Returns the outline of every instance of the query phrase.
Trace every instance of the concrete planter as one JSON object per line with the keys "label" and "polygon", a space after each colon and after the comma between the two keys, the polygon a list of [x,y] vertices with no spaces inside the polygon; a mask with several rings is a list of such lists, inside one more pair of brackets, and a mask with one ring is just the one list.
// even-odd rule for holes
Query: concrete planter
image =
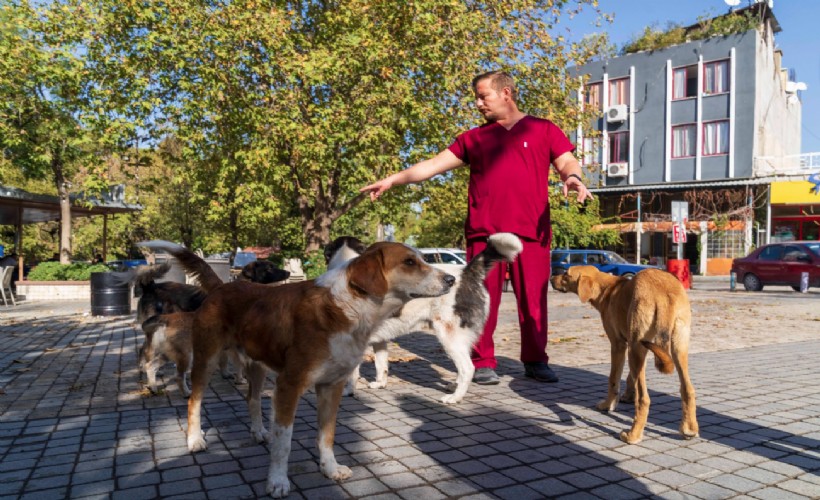
{"label": "concrete planter", "polygon": [[69,300],[78,300],[83,299],[90,300],[90,281],[19,281],[15,283],[17,296],[24,297],[26,301]]}

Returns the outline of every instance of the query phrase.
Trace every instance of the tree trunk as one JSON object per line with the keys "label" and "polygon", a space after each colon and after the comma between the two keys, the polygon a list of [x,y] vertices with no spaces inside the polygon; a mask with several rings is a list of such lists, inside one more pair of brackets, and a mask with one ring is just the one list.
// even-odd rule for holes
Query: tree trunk
{"label": "tree trunk", "polygon": [[72,255],[71,238],[72,221],[70,195],[70,184],[65,178],[63,169],[62,158],[58,151],[53,151],[51,166],[54,176],[60,202],[60,213],[61,217],[60,234],[60,264],[70,264]]}

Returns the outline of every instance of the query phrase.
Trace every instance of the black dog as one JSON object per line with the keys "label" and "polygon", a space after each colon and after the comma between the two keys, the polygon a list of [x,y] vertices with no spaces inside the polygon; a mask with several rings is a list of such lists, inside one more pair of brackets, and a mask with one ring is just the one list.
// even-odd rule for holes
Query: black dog
{"label": "black dog", "polygon": [[242,269],[237,279],[258,283],[265,284],[275,283],[287,280],[290,276],[290,272],[280,269],[272,262],[264,260],[258,260],[246,264]]}

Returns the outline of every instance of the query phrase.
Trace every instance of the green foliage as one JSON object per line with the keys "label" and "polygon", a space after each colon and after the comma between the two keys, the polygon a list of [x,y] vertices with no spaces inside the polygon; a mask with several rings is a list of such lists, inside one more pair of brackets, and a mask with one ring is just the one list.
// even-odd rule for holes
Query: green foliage
{"label": "green foliage", "polygon": [[43,262],[38,265],[27,275],[27,279],[31,281],[86,281],[90,279],[91,273],[96,272],[110,272],[109,268],[103,264],[72,263],[67,265],[56,262]]}
{"label": "green foliage", "polygon": [[716,16],[704,15],[698,18],[697,27],[687,29],[679,24],[670,22],[665,30],[647,26],[640,34],[635,36],[621,48],[621,54],[627,54],[642,51],[649,51],[661,49],[694,40],[700,40],[718,36],[724,36],[742,33],[758,28],[761,23],[761,19],[757,17],[752,10],[730,12],[728,15]]}
{"label": "green foliage", "polygon": [[586,201],[584,205],[578,203],[574,192],[570,192],[569,198],[565,198],[559,188],[555,187],[550,194],[550,214],[552,222],[552,248],[603,248],[621,243],[620,233],[612,229],[594,228],[601,223],[600,210],[600,201],[598,197],[591,201]]}
{"label": "green foliage", "polygon": [[322,251],[315,251],[306,253],[301,257],[302,261],[302,267],[308,280],[313,279],[326,272],[327,268],[325,261],[324,256]]}

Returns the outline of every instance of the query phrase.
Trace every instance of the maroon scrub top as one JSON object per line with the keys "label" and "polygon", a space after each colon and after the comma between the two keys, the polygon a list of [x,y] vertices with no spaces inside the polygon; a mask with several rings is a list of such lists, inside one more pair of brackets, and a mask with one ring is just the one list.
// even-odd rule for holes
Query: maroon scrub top
{"label": "maroon scrub top", "polygon": [[548,187],[549,168],[552,162],[564,153],[574,151],[574,147],[565,134],[551,121],[526,115],[509,130],[497,123],[489,123],[460,134],[448,149],[471,168],[468,196],[468,214],[465,224],[465,235],[467,239],[484,238],[498,232],[510,232],[524,238],[548,243],[551,235],[549,218]]}

